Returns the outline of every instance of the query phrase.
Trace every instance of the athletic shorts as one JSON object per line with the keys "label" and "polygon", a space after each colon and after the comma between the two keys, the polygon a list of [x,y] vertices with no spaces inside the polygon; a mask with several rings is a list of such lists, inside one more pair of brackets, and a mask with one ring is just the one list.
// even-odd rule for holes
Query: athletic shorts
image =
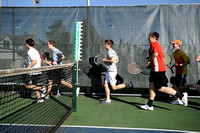
{"label": "athletic shorts", "polygon": [[30,75],[26,74],[24,78],[25,78],[25,84],[28,85],[37,85],[40,81],[40,75]]}
{"label": "athletic shorts", "polygon": [[178,74],[174,77],[172,77],[171,76],[170,81],[172,84],[176,84],[177,87],[181,86],[185,86],[186,80],[186,75],[182,74]]}
{"label": "athletic shorts", "polygon": [[107,70],[106,79],[105,77],[105,82],[110,83],[110,85],[116,85],[117,79],[116,81],[117,72],[108,72]]}
{"label": "athletic shorts", "polygon": [[164,72],[155,72],[151,71],[149,79],[149,82],[153,82],[155,86],[155,89],[160,89],[160,88],[165,86],[166,88],[167,86],[168,80],[165,74],[165,70]]}
{"label": "athletic shorts", "polygon": [[66,77],[62,69],[55,69],[57,70],[53,70],[49,71],[48,75],[48,79],[51,80],[53,80],[53,82],[58,84],[58,82],[59,84],[61,80],[66,78]]}

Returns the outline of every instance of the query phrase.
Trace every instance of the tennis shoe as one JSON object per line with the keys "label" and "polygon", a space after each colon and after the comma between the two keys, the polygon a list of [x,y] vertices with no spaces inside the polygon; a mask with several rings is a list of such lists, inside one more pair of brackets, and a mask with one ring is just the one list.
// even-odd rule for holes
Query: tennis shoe
{"label": "tennis shoe", "polygon": [[38,98],[37,103],[43,103],[45,101],[43,99],[39,99]]}
{"label": "tennis shoe", "polygon": [[135,89],[132,83],[133,82],[129,82],[129,88],[131,88],[134,92]]}
{"label": "tennis shoe", "polygon": [[105,100],[103,101],[99,102],[102,104],[111,104],[111,100]]}
{"label": "tennis shoe", "polygon": [[185,96],[182,98],[183,105],[186,106],[188,105],[188,95],[186,92],[182,94]]}
{"label": "tennis shoe", "polygon": [[139,106],[141,107],[141,109],[152,111],[154,110],[153,106],[149,107],[146,103],[146,105]]}
{"label": "tennis shoe", "polygon": [[49,95],[45,96],[45,99],[48,100],[49,99]]}
{"label": "tennis shoe", "polygon": [[43,94],[46,93],[46,88],[47,87],[43,86],[41,91],[42,91]]}
{"label": "tennis shoe", "polygon": [[176,99],[178,100],[176,100],[170,103],[178,105],[183,105],[183,104],[182,100]]}
{"label": "tennis shoe", "polygon": [[44,98],[47,96],[45,94],[41,93],[41,97]]}

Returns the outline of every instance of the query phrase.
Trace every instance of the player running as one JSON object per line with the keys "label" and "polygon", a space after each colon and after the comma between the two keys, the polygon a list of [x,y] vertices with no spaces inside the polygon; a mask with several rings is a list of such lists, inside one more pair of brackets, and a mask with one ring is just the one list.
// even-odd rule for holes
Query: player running
{"label": "player running", "polygon": [[149,99],[147,104],[145,105],[140,106],[142,109],[147,110],[154,110],[153,106],[153,102],[155,98],[156,94],[156,89],[161,92],[169,94],[180,98],[185,106],[189,105],[188,104],[188,100],[187,93],[183,93],[183,94],[174,90],[173,88],[167,87],[168,80],[165,74],[166,70],[165,65],[163,59],[164,56],[162,48],[158,42],[157,42],[159,38],[159,34],[156,32],[151,32],[149,35],[149,41],[150,45],[149,50],[149,57],[147,61],[147,66],[150,66],[151,64],[151,71],[149,79]]}
{"label": "player running", "polygon": [[[28,49],[28,53],[27,51],[28,56],[29,64],[27,68],[36,68],[41,67],[41,61],[39,53],[34,47],[34,40],[32,39],[27,39],[26,42],[26,46]],[[34,90],[37,98],[37,103],[41,103],[44,102],[44,101],[40,95],[40,94],[39,90],[40,91],[44,94],[46,91],[46,89],[39,86],[37,86],[37,82],[38,83],[40,79],[39,76],[42,73],[40,72],[33,72],[35,73],[31,73],[29,74],[30,78],[30,81],[31,79],[32,83],[28,80],[24,81],[26,82],[26,88]]]}
{"label": "player running", "polygon": [[[48,83],[48,87],[47,94],[45,98],[45,99],[49,99],[50,92],[52,88],[53,81],[57,81],[58,85],[60,82],[61,84],[70,88],[73,88],[72,84],[69,83],[65,81],[65,76],[62,70],[58,69],[60,70],[52,70],[52,71],[49,76]],[[49,61],[51,62],[47,62],[47,64],[58,65],[62,65],[62,61],[65,57],[61,51],[54,46],[56,45],[54,40],[50,40],[49,42],[48,40],[48,47],[51,51],[52,49],[53,58],[53,62]]]}
{"label": "player running", "polygon": [[106,51],[107,49],[107,57],[105,58],[103,58],[103,62],[105,62],[107,66],[107,71],[104,85],[105,89],[106,96],[106,100],[101,102],[103,104],[107,103],[110,104],[111,104],[110,93],[109,84],[110,84],[112,89],[115,90],[122,89],[126,87],[132,88],[134,91],[134,88],[132,82],[130,82],[126,85],[127,84],[120,84],[116,85],[117,79],[116,81],[117,69],[117,65],[116,65],[119,61],[119,59],[116,52],[112,49],[112,48],[114,44],[115,43],[111,40],[105,40],[105,46],[104,44]]}
{"label": "player running", "polygon": [[[173,53],[173,57],[175,61],[175,64],[168,67],[171,67],[169,68],[175,67],[176,69],[176,76],[170,78],[170,82],[171,82],[173,86],[173,90],[174,89],[179,92],[183,89],[187,88],[189,87],[185,86],[187,73],[188,73],[187,66],[190,62],[190,58],[180,49],[181,43],[181,41],[179,40],[173,40],[175,41],[171,42],[173,45],[173,47],[175,51]],[[182,105],[183,104],[182,102],[179,98],[174,101],[170,103],[174,104],[178,104]]]}

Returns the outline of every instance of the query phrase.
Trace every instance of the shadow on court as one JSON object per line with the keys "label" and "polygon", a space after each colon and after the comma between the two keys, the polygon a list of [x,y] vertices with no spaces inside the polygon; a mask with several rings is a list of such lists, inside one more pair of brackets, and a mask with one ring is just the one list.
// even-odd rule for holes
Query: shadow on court
{"label": "shadow on court", "polygon": [[[133,102],[131,102],[124,100],[121,99],[116,97],[112,97],[110,98],[114,101],[116,101],[128,104],[134,106],[136,106],[139,110],[140,108],[141,110],[140,105],[143,105],[141,103]],[[104,96],[96,96],[88,95],[85,97],[91,98],[95,100],[99,101],[99,104],[102,100],[101,99],[106,97]],[[169,98],[166,98],[164,95],[164,98],[158,97],[160,98],[156,98],[156,100],[167,103],[169,103]],[[154,107],[166,110],[172,110],[168,108],[155,105],[153,105]],[[142,96],[142,97],[147,99],[148,102],[148,98],[149,97],[144,96]]]}

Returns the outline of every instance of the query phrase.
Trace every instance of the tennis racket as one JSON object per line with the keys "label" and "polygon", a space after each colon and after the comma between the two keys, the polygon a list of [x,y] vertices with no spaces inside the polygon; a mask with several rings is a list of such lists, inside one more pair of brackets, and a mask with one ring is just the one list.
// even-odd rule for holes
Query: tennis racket
{"label": "tennis racket", "polygon": [[[43,52],[39,52],[40,58],[41,58],[41,62],[46,63],[46,65],[48,61],[44,53]],[[51,64],[48,65],[53,66]]]}
{"label": "tennis racket", "polygon": [[137,74],[141,73],[145,75],[150,75],[151,69],[141,65],[138,63],[132,62],[134,63],[130,63],[128,66],[128,72],[131,74]]}
{"label": "tennis racket", "polygon": [[[170,55],[166,54],[166,56],[165,54],[163,58],[165,65],[169,67],[170,64],[171,66],[172,59]],[[172,68],[172,66],[170,69],[173,74],[174,74],[174,72]]]}
{"label": "tennis racket", "polygon": [[97,66],[98,65],[105,63],[103,61],[103,57],[99,55],[96,55],[94,58],[94,62]]}
{"label": "tennis racket", "polygon": [[28,67],[26,66],[28,65],[20,60],[16,60],[11,63],[11,68],[13,69],[24,68]]}

